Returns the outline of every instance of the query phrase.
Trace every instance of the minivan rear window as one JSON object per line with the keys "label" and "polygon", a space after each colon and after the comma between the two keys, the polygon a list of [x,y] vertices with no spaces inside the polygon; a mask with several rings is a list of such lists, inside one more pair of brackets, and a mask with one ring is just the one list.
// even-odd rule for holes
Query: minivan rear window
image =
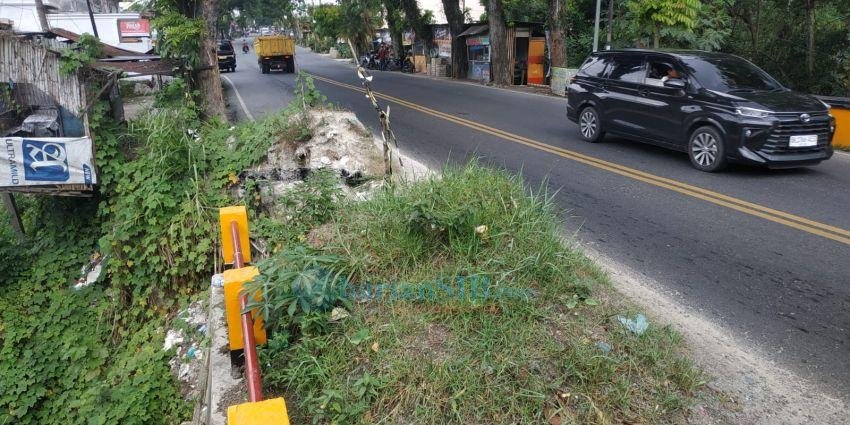
{"label": "minivan rear window", "polygon": [[645,73],[644,59],[642,56],[634,55],[618,55],[614,57],[612,70],[609,73],[608,78],[628,82],[642,83]]}
{"label": "minivan rear window", "polygon": [[585,63],[581,68],[579,72],[582,75],[592,77],[603,77],[610,56],[607,55],[603,56],[593,56],[589,57]]}

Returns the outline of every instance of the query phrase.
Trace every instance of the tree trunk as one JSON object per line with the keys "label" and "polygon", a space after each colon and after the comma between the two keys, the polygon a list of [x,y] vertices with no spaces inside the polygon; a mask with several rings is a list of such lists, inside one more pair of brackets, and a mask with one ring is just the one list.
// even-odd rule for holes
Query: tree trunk
{"label": "tree trunk", "polygon": [[491,79],[496,86],[506,86],[511,84],[512,77],[508,58],[506,34],[506,26],[504,18],[502,0],[489,0],[487,7],[491,56],[490,69]]}
{"label": "tree trunk", "polygon": [[386,18],[387,23],[393,43],[393,46],[397,57],[401,58],[404,52],[402,31],[398,30],[404,25],[401,21],[399,13],[401,11],[397,0],[384,0],[384,4],[387,13]]}
{"label": "tree trunk", "polygon": [[202,18],[205,23],[205,34],[201,44],[201,66],[195,76],[203,107],[205,117],[213,119],[217,118],[227,122],[227,116],[223,96],[218,65],[217,48],[217,34],[218,0],[203,0],[200,6]]}
{"label": "tree trunk", "polygon": [[35,0],[35,4],[41,29],[43,32],[47,32],[50,28],[48,22],[46,18],[45,8],[42,0]]}
{"label": "tree trunk", "polygon": [[452,60],[452,77],[456,79],[464,79],[467,75],[467,47],[465,43],[466,39],[457,36],[464,31],[464,15],[459,4],[459,0],[442,0],[444,11],[449,25],[452,38],[451,50]]}
{"label": "tree trunk", "polygon": [[549,23],[549,27],[551,35],[550,58],[550,66],[562,68],[566,68],[566,54],[564,44],[564,34],[562,20],[563,0],[548,0]]}
{"label": "tree trunk", "polygon": [[805,5],[807,20],[807,39],[806,64],[809,77],[814,74],[814,56],[815,50],[814,41],[814,29],[815,19],[814,14],[815,0],[806,0]]}
{"label": "tree trunk", "polygon": [[659,48],[660,40],[660,24],[656,23],[654,26],[653,31],[653,48],[657,49]]}
{"label": "tree trunk", "polygon": [[614,13],[614,0],[608,0],[607,32],[606,43],[606,48],[611,48],[612,46],[613,27]]}

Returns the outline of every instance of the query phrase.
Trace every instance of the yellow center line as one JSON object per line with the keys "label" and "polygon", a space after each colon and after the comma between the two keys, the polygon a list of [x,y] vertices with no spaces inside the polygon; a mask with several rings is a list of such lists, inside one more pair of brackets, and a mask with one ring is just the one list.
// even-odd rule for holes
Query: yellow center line
{"label": "yellow center line", "polygon": [[[392,96],[374,91],[375,96],[384,100],[393,102],[411,109],[516,143],[524,145],[616,174],[699,199],[777,223],[839,242],[850,245],[850,231],[782,211],[774,209],[676,180],[667,178],[544,143],[525,137],[426,107]],[[314,79],[341,87],[364,93],[366,89],[312,74]]]}

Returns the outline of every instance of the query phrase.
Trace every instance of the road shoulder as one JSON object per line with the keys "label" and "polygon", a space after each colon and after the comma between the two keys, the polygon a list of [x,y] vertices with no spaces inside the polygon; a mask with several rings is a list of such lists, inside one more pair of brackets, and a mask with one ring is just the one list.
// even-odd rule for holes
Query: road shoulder
{"label": "road shoulder", "polygon": [[[718,409],[720,423],[751,424],[840,424],[846,422],[848,407],[846,402],[823,391],[814,384],[793,373],[774,364],[767,355],[741,342],[720,326],[704,317],[698,312],[685,307],[658,284],[654,283],[646,276],[621,264],[615,262],[593,249],[583,245],[583,251],[607,273],[618,290],[636,303],[643,306],[654,320],[671,326],[685,337],[687,344],[692,350],[692,359],[714,379],[709,386],[727,396],[739,409]],[[693,422],[702,423],[706,418],[693,417]],[[706,412],[698,408],[694,415]],[[717,423],[714,419],[704,423]]]}

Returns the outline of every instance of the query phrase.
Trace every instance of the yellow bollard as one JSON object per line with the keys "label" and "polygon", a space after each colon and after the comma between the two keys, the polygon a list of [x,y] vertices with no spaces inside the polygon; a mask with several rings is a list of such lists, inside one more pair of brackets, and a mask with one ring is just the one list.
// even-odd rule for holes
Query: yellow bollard
{"label": "yellow bollard", "polygon": [[[231,269],[223,271],[224,285],[225,313],[227,321],[230,350],[232,351],[244,348],[241,323],[240,294],[245,283],[249,282],[259,275],[259,271],[257,267],[250,266],[237,269]],[[262,316],[254,315],[253,327],[255,340],[256,344],[265,344],[267,340],[267,336],[263,324]]]}
{"label": "yellow bollard", "polygon": [[285,402],[283,398],[276,398],[257,402],[248,402],[237,405],[229,406],[227,412],[227,421],[229,425],[290,425]]}
{"label": "yellow bollard", "polygon": [[234,245],[231,230],[231,223],[236,220],[239,232],[240,244],[245,264],[251,262],[251,254],[247,216],[247,211],[245,206],[232,206],[228,207],[220,208],[219,214],[220,216],[220,226],[222,238],[222,248],[223,262],[227,264],[233,264],[234,260]]}

